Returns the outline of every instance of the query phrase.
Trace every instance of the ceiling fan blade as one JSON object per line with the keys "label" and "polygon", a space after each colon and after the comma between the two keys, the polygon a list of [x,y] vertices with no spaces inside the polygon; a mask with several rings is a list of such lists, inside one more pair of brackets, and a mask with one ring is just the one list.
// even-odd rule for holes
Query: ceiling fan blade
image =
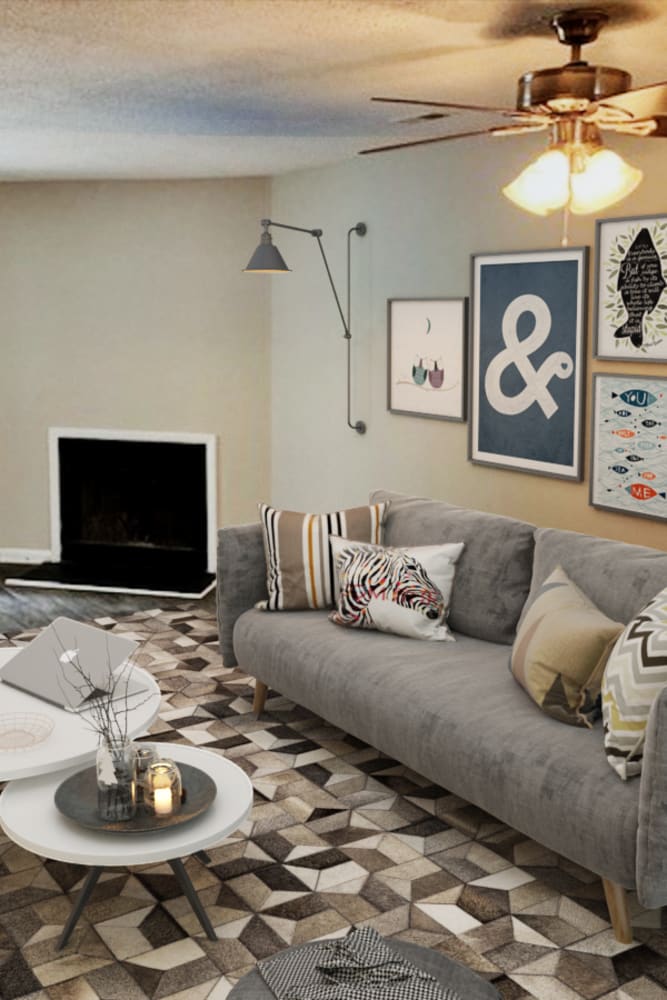
{"label": "ceiling fan blade", "polygon": [[447,108],[455,110],[463,110],[480,111],[489,113],[510,114],[517,114],[516,109],[501,107],[477,105],[449,102],[431,101],[412,99],[391,98],[385,97],[372,97],[371,100],[375,102],[393,103],[400,104],[407,104],[430,107]]}
{"label": "ceiling fan blade", "polygon": [[617,109],[630,115],[636,119],[646,119],[653,118],[659,115],[667,115],[667,81],[665,81],[612,96],[598,103],[598,107],[603,108],[608,107]]}
{"label": "ceiling fan blade", "polygon": [[526,132],[541,131],[547,127],[545,124],[520,126],[512,125],[448,134],[422,139],[405,141],[367,149],[361,150],[360,155],[377,153],[410,147],[458,139],[485,135],[500,136],[506,134],[511,135],[520,132]]}

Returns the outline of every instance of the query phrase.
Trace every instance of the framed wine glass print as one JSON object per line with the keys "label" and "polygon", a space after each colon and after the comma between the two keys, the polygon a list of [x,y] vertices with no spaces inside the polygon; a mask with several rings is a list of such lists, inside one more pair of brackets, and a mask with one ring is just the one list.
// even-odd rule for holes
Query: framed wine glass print
{"label": "framed wine glass print", "polygon": [[466,414],[467,298],[450,299],[388,299],[388,409],[391,413],[464,422]]}

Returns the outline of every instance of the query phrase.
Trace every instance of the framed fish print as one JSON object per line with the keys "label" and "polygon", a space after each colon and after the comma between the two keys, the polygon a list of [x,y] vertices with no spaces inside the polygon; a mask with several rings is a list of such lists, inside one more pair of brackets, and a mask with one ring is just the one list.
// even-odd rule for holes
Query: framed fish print
{"label": "framed fish print", "polygon": [[575,480],[582,479],[583,390],[585,358],[587,248],[569,248],[544,251],[474,255],[472,259],[473,315],[471,338],[471,410],[469,458],[476,463]]}
{"label": "framed fish print", "polygon": [[597,285],[595,324],[595,357],[608,360],[667,361],[667,236],[667,214],[641,217],[600,220],[596,223],[596,251]]}
{"label": "framed fish print", "polygon": [[667,378],[596,374],[594,380],[590,502],[594,507],[659,519],[667,520]]}
{"label": "framed fish print", "polygon": [[450,299],[388,299],[388,410],[392,413],[464,422],[466,415],[467,298]]}

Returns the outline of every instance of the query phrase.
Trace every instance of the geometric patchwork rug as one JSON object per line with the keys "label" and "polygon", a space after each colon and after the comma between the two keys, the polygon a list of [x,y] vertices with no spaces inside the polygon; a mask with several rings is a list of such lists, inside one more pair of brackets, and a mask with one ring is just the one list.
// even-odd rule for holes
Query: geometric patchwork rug
{"label": "geometric patchwork rug", "polygon": [[[164,698],[150,739],[207,747],[235,761],[252,779],[256,801],[249,821],[210,854],[209,867],[192,858],[185,864],[219,938],[213,943],[204,936],[168,865],[105,870],[66,949],[56,952],[56,942],[86,872],[80,867],[37,858],[0,836],[0,1000],[28,997],[50,1000],[224,1000],[235,982],[260,960],[299,942],[345,934],[351,925],[370,926],[385,935],[425,945],[459,961],[493,982],[505,1000],[531,997],[540,1000],[653,1000],[667,996],[667,936],[660,911],[642,911],[632,897],[634,942],[623,946],[612,937],[599,879],[272,691],[259,721],[252,715],[252,679],[221,663],[215,618],[207,611],[142,611],[125,619],[98,618],[96,625],[142,640],[139,662],[154,674]],[[29,642],[32,631],[0,642],[4,645]]]}

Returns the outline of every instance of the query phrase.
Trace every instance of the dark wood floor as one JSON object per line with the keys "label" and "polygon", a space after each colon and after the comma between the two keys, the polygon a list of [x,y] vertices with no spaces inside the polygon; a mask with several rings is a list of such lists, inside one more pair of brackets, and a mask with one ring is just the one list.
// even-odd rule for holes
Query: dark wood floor
{"label": "dark wood floor", "polygon": [[136,611],[151,609],[186,609],[195,607],[215,612],[215,590],[201,600],[194,600],[150,596],[76,591],[48,590],[39,588],[6,587],[4,581],[19,574],[25,566],[0,563],[0,634],[10,637],[27,629],[43,627],[60,615],[79,620],[89,620],[108,615],[117,616],[129,615]]}

